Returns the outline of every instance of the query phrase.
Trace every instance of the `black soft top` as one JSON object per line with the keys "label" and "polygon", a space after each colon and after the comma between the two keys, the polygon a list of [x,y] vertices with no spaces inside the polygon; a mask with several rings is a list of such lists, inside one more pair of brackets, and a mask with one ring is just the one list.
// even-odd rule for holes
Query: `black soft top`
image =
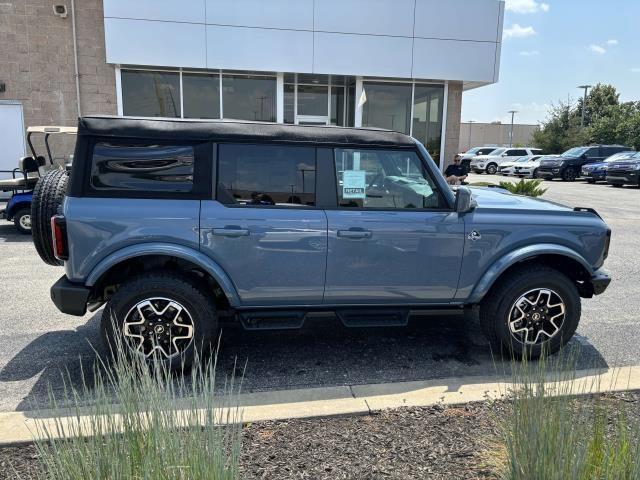
{"label": "black soft top", "polygon": [[127,118],[111,116],[86,116],[79,119],[78,128],[78,136],[85,136],[174,140],[253,142],[302,143],[332,145],[352,145],[394,147],[415,147],[415,141],[409,136],[393,131],[371,128],[352,128],[328,126],[304,126],[235,121],[208,121],[196,120]]}

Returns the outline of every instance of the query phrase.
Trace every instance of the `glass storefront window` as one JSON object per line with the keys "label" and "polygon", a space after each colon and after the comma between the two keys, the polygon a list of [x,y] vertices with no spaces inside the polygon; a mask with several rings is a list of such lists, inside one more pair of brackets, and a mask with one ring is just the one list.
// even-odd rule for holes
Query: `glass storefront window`
{"label": "glass storefront window", "polygon": [[302,85],[298,85],[298,115],[321,116],[327,116],[328,112],[328,86]]}
{"label": "glass storefront window", "polygon": [[202,74],[192,73],[183,73],[183,98],[184,118],[209,119],[215,119],[220,118],[220,100],[219,75]]}
{"label": "glass storefront window", "polygon": [[377,82],[364,82],[363,87],[366,97],[366,102],[364,103],[362,115],[362,125],[381,128],[385,128],[407,134],[410,134],[411,96],[412,84],[400,84]]}
{"label": "glass storefront window", "polygon": [[295,84],[284,84],[284,120],[283,118],[285,124],[295,124]]}
{"label": "glass storefront window", "polygon": [[137,70],[121,70],[123,113],[126,116],[161,117],[181,117],[180,102],[180,74],[176,72],[157,72]]}
{"label": "glass storefront window", "polygon": [[345,87],[331,87],[331,115],[330,122],[332,125],[343,126],[344,124],[344,103]]}
{"label": "glass storefront window", "polygon": [[437,162],[440,152],[443,111],[444,95],[444,86],[423,85],[415,84],[412,136],[424,144],[427,149]]}
{"label": "glass storefront window", "polygon": [[272,122],[276,121],[276,78],[239,75],[223,75],[222,82],[223,87],[222,96],[224,118],[231,119]]}

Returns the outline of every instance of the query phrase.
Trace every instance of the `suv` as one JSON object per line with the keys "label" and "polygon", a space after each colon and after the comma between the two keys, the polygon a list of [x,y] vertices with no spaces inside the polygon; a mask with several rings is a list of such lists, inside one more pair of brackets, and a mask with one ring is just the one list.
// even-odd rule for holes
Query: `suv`
{"label": "suv", "polygon": [[621,187],[624,185],[631,185],[640,186],[640,151],[631,157],[616,160],[608,164],[606,174],[606,182],[616,187]]}
{"label": "suv", "polygon": [[[494,349],[535,356],[557,350],[573,336],[579,322],[581,299],[603,292],[611,280],[601,269],[607,256],[611,231],[596,212],[513,195],[502,189],[460,187],[454,193],[421,143],[403,134],[383,130],[229,122],[86,117],[79,121],[77,146],[65,198],[58,196],[65,172],[55,172],[41,179],[44,205],[35,206],[34,238],[44,261],[64,264],[65,273],[51,288],[52,301],[64,314],[81,315],[105,305],[102,330],[107,343],[120,336],[136,355],[158,357],[171,368],[192,360],[194,348],[213,341],[221,321],[238,321],[248,330],[301,327],[309,315],[335,315],[346,326],[403,326],[415,315],[441,315],[443,311],[475,313]],[[48,232],[43,227],[56,204],[61,206]]]}
{"label": "suv", "polygon": [[560,178],[564,181],[573,181],[580,176],[583,165],[591,163],[601,162],[608,157],[617,153],[628,151],[633,149],[625,146],[615,145],[599,145],[597,146],[577,147],[570,149],[559,156],[549,156],[542,160],[537,172],[537,177],[549,180],[556,178]]}
{"label": "suv", "polygon": [[498,171],[498,168],[502,163],[514,161],[518,157],[532,156],[541,154],[541,149],[533,148],[497,148],[488,155],[484,155],[476,156],[471,162],[471,169],[476,173],[481,173],[485,172],[492,175]]}

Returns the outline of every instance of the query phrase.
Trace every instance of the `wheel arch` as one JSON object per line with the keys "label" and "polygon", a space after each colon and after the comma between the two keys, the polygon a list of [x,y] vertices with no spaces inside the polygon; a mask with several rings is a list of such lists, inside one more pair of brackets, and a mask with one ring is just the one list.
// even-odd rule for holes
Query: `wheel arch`
{"label": "wheel arch", "polygon": [[170,269],[196,273],[206,278],[214,289],[218,288],[229,306],[236,307],[240,303],[238,294],[234,284],[223,268],[210,258],[198,251],[186,246],[167,244],[140,244],[124,248],[112,253],[97,264],[86,278],[85,285],[95,290],[99,290],[109,286],[116,275],[131,272],[139,273],[159,268]]}
{"label": "wheel arch", "polygon": [[8,206],[6,213],[7,220],[12,220],[16,213],[23,208],[30,209],[31,203],[31,202],[23,200],[16,202]]}
{"label": "wheel arch", "polygon": [[503,256],[483,274],[471,294],[468,303],[477,304],[483,299],[500,279],[514,270],[528,264],[534,263],[550,267],[564,274],[576,283],[582,296],[589,296],[587,288],[583,287],[583,283],[589,280],[593,270],[589,263],[578,253],[567,247],[549,244],[536,246],[525,247],[511,252]]}

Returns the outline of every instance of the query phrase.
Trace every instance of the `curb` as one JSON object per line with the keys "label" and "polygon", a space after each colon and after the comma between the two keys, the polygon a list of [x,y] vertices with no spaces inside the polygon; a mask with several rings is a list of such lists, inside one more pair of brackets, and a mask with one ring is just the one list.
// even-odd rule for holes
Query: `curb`
{"label": "curb", "polygon": [[[241,418],[244,423],[262,421],[354,415],[366,415],[381,410],[405,407],[424,407],[439,404],[450,405],[504,398],[513,386],[510,377],[487,376],[477,377],[455,377],[431,380],[381,384],[344,386],[247,393],[238,395],[239,415],[232,415],[228,418]],[[573,380],[558,381],[559,378],[547,377],[547,386],[557,392],[566,392],[570,386],[573,392],[586,394],[634,390],[640,390],[640,366],[576,371]],[[5,446],[29,443],[37,439],[36,425],[45,426],[51,431],[54,426],[53,418],[61,413],[53,410],[39,410],[22,412],[0,412],[0,446]],[[72,425],[85,421],[89,417],[68,417],[61,420],[65,425]],[[236,409],[222,408],[218,412],[228,412]],[[226,418],[224,413],[218,418]]]}

